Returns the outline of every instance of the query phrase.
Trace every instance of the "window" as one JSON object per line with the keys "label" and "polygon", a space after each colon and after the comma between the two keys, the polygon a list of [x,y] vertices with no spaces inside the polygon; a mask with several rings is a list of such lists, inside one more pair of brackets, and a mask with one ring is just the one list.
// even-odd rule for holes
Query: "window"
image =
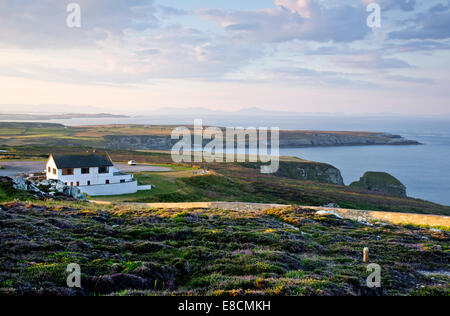
{"label": "window", "polygon": [[100,174],[104,174],[109,173],[108,167],[99,167],[98,172]]}
{"label": "window", "polygon": [[119,183],[125,183],[125,179],[123,179],[119,181],[121,182]]}
{"label": "window", "polygon": [[110,180],[106,180],[106,184],[110,184]]}
{"label": "window", "polygon": [[90,168],[81,168],[81,174],[89,174],[90,172]]}
{"label": "window", "polygon": [[48,173],[51,173],[52,169],[51,171],[51,167],[48,167]]}
{"label": "window", "polygon": [[54,168],[53,170],[53,174],[56,175],[57,173],[57,169]]}
{"label": "window", "polygon": [[63,175],[74,175],[74,169],[63,169],[62,172]]}

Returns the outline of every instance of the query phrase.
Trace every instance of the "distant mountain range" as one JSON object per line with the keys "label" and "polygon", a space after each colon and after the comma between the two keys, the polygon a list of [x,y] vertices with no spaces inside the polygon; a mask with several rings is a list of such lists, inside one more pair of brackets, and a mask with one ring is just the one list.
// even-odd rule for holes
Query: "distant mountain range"
{"label": "distant mountain range", "polygon": [[91,117],[95,118],[116,117],[135,117],[158,116],[172,116],[176,117],[181,116],[195,116],[199,117],[210,116],[307,116],[329,117],[334,116],[342,117],[346,116],[353,117],[404,117],[437,118],[449,118],[450,114],[432,115],[389,113],[385,112],[381,113],[355,113],[333,112],[301,112],[284,110],[269,110],[256,107],[249,107],[236,110],[220,110],[201,107],[188,107],[184,108],[168,107],[151,107],[151,110],[142,111],[134,110],[131,106],[116,110],[112,108],[105,111],[105,107],[89,106],[81,106],[66,104],[42,104],[34,105],[12,104],[0,104],[0,108],[3,113],[0,112],[0,120],[5,120],[10,118],[15,120],[19,119],[24,120],[34,119],[41,120],[46,117],[51,117],[51,119],[64,119],[66,115],[75,118]]}
{"label": "distant mountain range", "polygon": [[116,115],[105,113],[88,114],[78,113],[54,114],[33,114],[11,113],[0,113],[0,120],[5,121],[32,121],[30,120],[43,121],[57,119],[63,119],[86,118],[125,118],[128,116],[120,115]]}
{"label": "distant mountain range", "polygon": [[277,115],[281,116],[286,115],[303,115],[307,114],[312,115],[346,115],[343,113],[308,113],[300,112],[280,111],[266,110],[261,108],[255,107],[244,108],[239,110],[232,111],[214,110],[201,107],[183,108],[170,108],[159,108],[154,110],[139,114],[140,116],[151,115],[184,115],[256,115],[260,116],[269,115]]}

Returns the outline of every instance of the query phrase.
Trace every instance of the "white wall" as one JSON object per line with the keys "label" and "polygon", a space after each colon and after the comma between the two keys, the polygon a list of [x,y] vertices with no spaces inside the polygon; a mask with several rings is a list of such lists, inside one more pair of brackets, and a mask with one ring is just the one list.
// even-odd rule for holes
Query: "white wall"
{"label": "white wall", "polygon": [[119,195],[136,193],[138,190],[138,183],[135,179],[134,181],[122,183],[108,184],[85,186],[79,186],[80,191],[88,195],[93,196]]}
{"label": "white wall", "polygon": [[142,191],[151,190],[152,188],[152,186],[150,185],[140,185],[142,186],[138,186],[137,189],[138,191]]}
{"label": "white wall", "polygon": [[[108,173],[104,174],[98,174],[98,167],[89,168],[90,170],[89,174],[81,174],[81,168],[75,168],[73,175],[62,175],[62,169],[58,170],[54,161],[52,157],[46,165],[47,179],[52,179],[59,180],[69,185],[73,184],[76,187],[78,182],[80,186],[86,186],[90,180],[90,185],[101,185],[106,184],[107,179],[112,184],[116,183],[120,183],[121,180],[125,180],[127,182],[132,181],[133,177],[131,174],[115,175],[113,174],[119,171],[114,167],[109,167]],[[57,173],[55,176],[53,173],[53,169],[57,169]],[[48,167],[50,167],[52,171],[48,172]]]}
{"label": "white wall", "polygon": [[[60,170],[57,170],[56,164],[55,163],[53,159],[54,158],[50,158],[47,163],[46,168],[47,179],[59,180],[59,174]],[[56,169],[56,175],[53,174],[53,169]],[[51,169],[50,172],[48,171],[48,167],[52,168]]]}

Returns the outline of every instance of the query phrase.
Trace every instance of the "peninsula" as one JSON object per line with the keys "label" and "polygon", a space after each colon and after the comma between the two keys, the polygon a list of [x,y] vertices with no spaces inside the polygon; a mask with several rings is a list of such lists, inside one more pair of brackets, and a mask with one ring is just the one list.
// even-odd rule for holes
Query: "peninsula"
{"label": "peninsula", "polygon": [[[171,133],[176,126],[166,125],[108,125],[86,126],[65,126],[61,124],[32,123],[0,122],[0,145],[14,146],[21,145],[39,145],[56,146],[60,145],[85,146],[94,146],[108,149],[157,150],[170,150],[177,140],[171,140]],[[380,145],[420,145],[418,141],[406,139],[402,136],[379,132],[326,131],[281,130],[280,135],[280,148],[322,147],[329,146],[357,146]]]}

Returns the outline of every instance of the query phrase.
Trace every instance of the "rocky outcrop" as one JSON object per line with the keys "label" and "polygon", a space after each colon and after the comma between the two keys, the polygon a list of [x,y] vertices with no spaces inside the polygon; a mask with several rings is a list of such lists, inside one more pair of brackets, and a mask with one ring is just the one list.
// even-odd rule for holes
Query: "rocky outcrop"
{"label": "rocky outcrop", "polygon": [[384,193],[392,195],[406,197],[406,187],[397,179],[391,175],[387,173],[383,172],[366,172],[357,182],[353,182],[350,186],[356,188],[377,192]]}
{"label": "rocky outcrop", "polygon": [[[289,157],[289,161],[280,161],[279,170],[273,175],[293,179],[306,180],[333,184],[344,185],[343,179],[340,170],[329,164],[306,161],[293,157]],[[242,166],[253,168],[260,168],[261,164],[259,163],[241,163]]]}
{"label": "rocky outcrop", "polygon": [[296,179],[315,181],[325,183],[329,183],[333,184],[344,185],[343,178],[341,174],[340,170],[331,165],[323,163],[307,162],[298,162],[290,161],[288,162],[280,162],[280,167],[276,175]]}
{"label": "rocky outcrop", "polygon": [[19,176],[12,179],[7,177],[3,177],[3,181],[9,181],[12,183],[12,187],[16,190],[29,192],[33,197],[38,198],[53,198],[59,196],[63,196],[76,199],[77,200],[86,200],[85,195],[80,191],[78,187],[71,187],[66,185],[62,182],[58,180],[39,180],[31,181]]}

